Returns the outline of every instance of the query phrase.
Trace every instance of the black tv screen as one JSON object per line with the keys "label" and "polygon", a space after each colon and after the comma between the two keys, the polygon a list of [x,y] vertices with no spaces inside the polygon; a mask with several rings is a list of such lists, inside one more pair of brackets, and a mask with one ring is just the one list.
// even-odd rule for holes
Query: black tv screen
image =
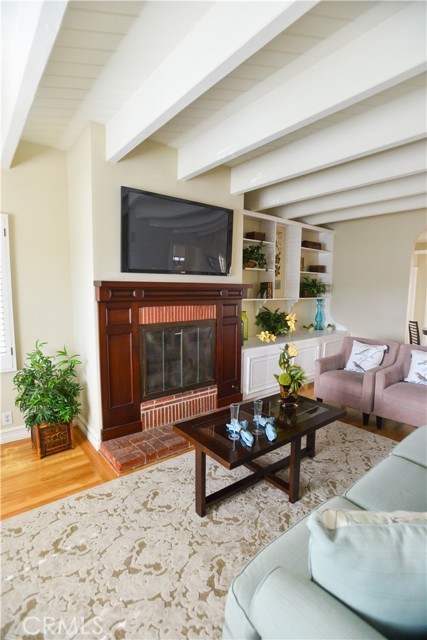
{"label": "black tv screen", "polygon": [[192,274],[223,276],[230,274],[232,240],[233,210],[167,196],[122,186],[121,191],[121,272]]}

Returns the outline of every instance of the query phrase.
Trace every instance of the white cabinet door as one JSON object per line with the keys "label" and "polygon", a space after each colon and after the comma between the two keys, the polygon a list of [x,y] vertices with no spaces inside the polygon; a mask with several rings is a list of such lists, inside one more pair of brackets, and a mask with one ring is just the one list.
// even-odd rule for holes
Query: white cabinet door
{"label": "white cabinet door", "polygon": [[277,391],[277,383],[274,374],[281,372],[278,366],[279,350],[275,351],[270,350],[266,353],[255,355],[245,354],[243,362],[243,374],[244,380],[243,391],[244,397],[248,397],[260,395],[261,397]]}
{"label": "white cabinet door", "polygon": [[295,359],[295,363],[303,368],[308,382],[314,381],[315,366],[315,362],[320,356],[321,350],[320,339],[310,339],[312,340],[297,341],[295,344],[298,354]]}

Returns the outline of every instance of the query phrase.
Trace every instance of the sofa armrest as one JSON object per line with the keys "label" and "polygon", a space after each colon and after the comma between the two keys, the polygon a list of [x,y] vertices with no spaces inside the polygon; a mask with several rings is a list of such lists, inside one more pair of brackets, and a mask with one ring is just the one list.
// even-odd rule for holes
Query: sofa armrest
{"label": "sofa armrest", "polygon": [[262,639],[273,638],[284,640],[311,639],[343,640],[350,639],[358,640],[384,638],[375,629],[342,603],[312,581],[300,579],[290,574],[283,568],[277,567],[265,577],[254,596],[251,607],[251,621]]}
{"label": "sofa armrest", "polygon": [[376,382],[378,389],[382,391],[386,388],[403,380],[404,377],[402,365],[396,364],[379,370],[377,375]]}
{"label": "sofa armrest", "polygon": [[363,375],[362,389],[361,398],[362,404],[366,407],[370,406],[372,411],[373,407],[375,390],[376,383],[377,377],[376,379],[377,374],[381,371],[381,367],[376,367],[367,371]]}
{"label": "sofa armrest", "polygon": [[316,378],[325,372],[332,370],[343,369],[345,365],[343,353],[339,352],[339,353],[329,356],[324,357],[316,360],[315,365],[315,376]]}

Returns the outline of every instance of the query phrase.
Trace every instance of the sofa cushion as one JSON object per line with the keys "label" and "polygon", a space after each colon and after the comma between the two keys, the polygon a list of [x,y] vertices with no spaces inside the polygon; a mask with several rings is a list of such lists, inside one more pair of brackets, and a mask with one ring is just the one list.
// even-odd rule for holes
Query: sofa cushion
{"label": "sofa cushion", "polygon": [[[343,638],[357,640],[372,640],[385,637],[378,633],[365,621],[336,599],[331,597],[329,593],[310,580],[297,578],[281,567],[277,567],[267,575],[261,583],[252,603],[251,618],[261,638],[266,639],[294,640],[298,639],[313,640],[343,640]],[[306,615],[302,608],[307,606]],[[247,636],[238,635],[242,638]]]}
{"label": "sofa cushion", "polygon": [[411,350],[411,362],[409,371],[408,376],[404,378],[405,382],[419,384],[427,385],[427,354],[425,351],[415,350]]}
{"label": "sofa cushion", "polygon": [[345,493],[345,497],[362,509],[374,511],[395,511],[403,508],[409,511],[427,511],[427,468],[413,463],[401,457],[390,455],[352,485]]}
{"label": "sofa cushion", "polygon": [[409,383],[401,381],[387,387],[383,390],[382,397],[383,401],[396,406],[405,405],[403,406],[419,405],[420,411],[422,407],[427,410],[426,404],[427,396],[427,389],[425,385]]}
{"label": "sofa cushion", "polygon": [[391,455],[399,457],[415,463],[424,467],[427,467],[427,424],[417,429],[395,446]]}
{"label": "sofa cushion", "polygon": [[364,343],[354,340],[351,352],[345,367],[345,370],[363,373],[371,369],[379,366],[383,360],[384,354],[388,349],[387,345],[376,345]]}
{"label": "sofa cushion", "polygon": [[[311,533],[309,547],[309,564],[313,580],[360,615],[388,638],[422,638],[427,632],[427,586],[426,577],[427,555],[427,514],[398,512],[389,514],[327,513],[313,512],[306,521]],[[328,521],[333,521],[332,529],[328,527]]]}
{"label": "sofa cushion", "polygon": [[340,394],[347,394],[359,399],[362,394],[363,384],[363,374],[345,370],[332,370],[326,372],[321,375],[321,384],[324,389],[326,384],[330,389],[334,389],[336,385],[339,388]]}

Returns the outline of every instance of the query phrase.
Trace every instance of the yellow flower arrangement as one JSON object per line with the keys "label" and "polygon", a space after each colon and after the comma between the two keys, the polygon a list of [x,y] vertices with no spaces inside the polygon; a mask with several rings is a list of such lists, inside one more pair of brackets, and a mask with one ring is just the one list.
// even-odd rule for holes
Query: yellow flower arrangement
{"label": "yellow flower arrangement", "polygon": [[273,375],[282,387],[288,388],[290,394],[297,395],[300,388],[305,386],[306,382],[305,371],[299,366],[293,364],[293,358],[297,356],[298,352],[294,343],[286,343],[280,354],[278,363],[282,373]]}
{"label": "yellow flower arrangement", "polygon": [[268,331],[263,331],[259,334],[257,334],[257,337],[262,341],[266,343],[275,342],[276,338],[276,336]]}

